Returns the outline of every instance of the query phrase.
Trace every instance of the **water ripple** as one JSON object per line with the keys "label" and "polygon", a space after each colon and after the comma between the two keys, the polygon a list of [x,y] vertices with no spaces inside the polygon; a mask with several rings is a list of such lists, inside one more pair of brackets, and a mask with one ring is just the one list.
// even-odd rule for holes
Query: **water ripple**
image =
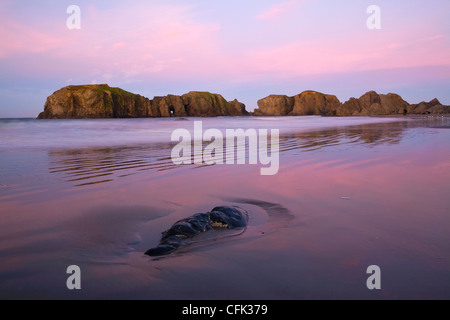
{"label": "water ripple", "polygon": [[[111,182],[117,179],[136,174],[171,170],[182,167],[199,168],[211,166],[207,164],[196,164],[179,166],[174,164],[170,157],[171,151],[175,143],[144,144],[132,146],[120,146],[96,148],[62,149],[49,151],[50,164],[49,173],[62,175],[64,180],[78,187]],[[338,147],[355,144],[373,146],[380,144],[396,144],[400,142],[404,130],[408,127],[408,122],[384,123],[332,128],[303,132],[289,133],[281,135],[279,145],[280,154],[289,153],[294,155],[306,152],[312,152],[328,148]],[[224,150],[224,160],[230,153],[236,159],[238,146],[231,150]],[[248,163],[248,145],[245,145],[246,163]],[[205,147],[209,143],[203,143]]]}

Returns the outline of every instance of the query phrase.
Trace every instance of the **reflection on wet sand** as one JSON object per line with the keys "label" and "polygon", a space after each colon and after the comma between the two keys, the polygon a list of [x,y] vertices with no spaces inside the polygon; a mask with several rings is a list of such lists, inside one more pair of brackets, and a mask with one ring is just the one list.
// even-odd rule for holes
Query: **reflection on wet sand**
{"label": "reflection on wet sand", "polygon": [[[50,163],[50,172],[56,174],[64,174],[63,180],[70,182],[75,186],[83,186],[109,182],[122,177],[144,172],[154,172],[178,168],[172,161],[170,155],[175,143],[155,144],[101,148],[90,148],[49,151]],[[384,123],[368,124],[353,126],[330,128],[320,130],[285,134],[280,136],[280,158],[285,153],[309,152],[331,147],[358,144],[373,146],[384,144],[392,145],[400,143],[405,130],[414,127],[448,127],[448,118],[443,118],[442,121],[430,121],[426,119],[421,119],[413,121],[403,121]],[[188,165],[194,169],[206,165]]]}
{"label": "reflection on wet sand", "polygon": [[287,151],[297,149],[301,149],[301,151],[314,151],[324,148],[347,144],[366,144],[370,145],[389,144],[398,144],[402,137],[403,132],[408,126],[408,122],[397,122],[391,123],[370,124],[354,126],[324,129],[319,131],[303,132],[296,133],[284,136],[280,142],[280,151]]}
{"label": "reflection on wet sand", "polygon": [[127,147],[91,148],[49,151],[50,163],[50,173],[65,173],[65,180],[73,183],[77,186],[81,186],[112,181],[116,178],[131,175],[139,172],[151,170],[160,171],[175,167],[166,151],[174,146],[171,144],[155,144],[151,145],[147,145]]}
{"label": "reflection on wet sand", "polygon": [[[375,264],[382,267],[384,288],[375,298],[406,298],[449,299],[450,287],[443,279],[449,279],[450,228],[448,191],[450,178],[449,133],[447,120],[400,120],[391,123],[323,128],[312,131],[282,131],[279,174],[267,177],[248,166],[214,166],[206,169],[194,165],[174,166],[170,158],[172,144],[119,144],[115,147],[49,149],[4,152],[2,160],[7,166],[0,173],[0,257],[0,298],[73,298],[73,292],[67,291],[65,272],[69,264],[82,267],[83,290],[78,293],[79,298],[94,299],[256,299],[373,299],[375,294],[366,288],[366,267]],[[144,251],[159,242],[161,233],[176,221],[217,205],[238,205],[250,213],[248,229],[240,236],[194,245],[168,258],[155,261],[144,256]]]}

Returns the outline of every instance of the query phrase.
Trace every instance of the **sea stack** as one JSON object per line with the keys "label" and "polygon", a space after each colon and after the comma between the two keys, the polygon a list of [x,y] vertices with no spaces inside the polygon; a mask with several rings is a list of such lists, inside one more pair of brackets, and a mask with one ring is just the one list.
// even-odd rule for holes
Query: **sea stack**
{"label": "sea stack", "polygon": [[289,97],[285,95],[271,95],[258,101],[258,109],[255,108],[254,115],[263,116],[285,116],[289,115],[292,116],[315,115],[332,116],[336,115],[336,110],[342,105],[336,96],[309,90],[301,93],[292,97]]}
{"label": "sea stack", "polygon": [[219,94],[214,94],[207,92],[190,92],[181,96],[171,95],[156,97],[152,100],[137,94],[132,93],[119,88],[113,88],[106,84],[90,85],[67,86],[55,92],[47,98],[43,112],[39,114],[38,119],[69,119],[92,118],[131,118],[154,117],[191,117],[238,116],[248,115],[245,105],[236,100],[228,102]]}
{"label": "sea stack", "polygon": [[336,96],[313,91],[305,91],[297,95],[291,97],[284,95],[271,95],[258,101],[258,109],[254,109],[253,116],[295,116],[310,115],[333,116],[368,116],[391,115],[424,114],[446,114],[450,113],[450,106],[444,106],[436,99],[429,102],[422,102],[418,104],[412,105],[405,101],[400,95],[392,93],[384,94],[379,94],[373,90],[366,93],[359,98],[351,98],[344,103],[341,103]]}

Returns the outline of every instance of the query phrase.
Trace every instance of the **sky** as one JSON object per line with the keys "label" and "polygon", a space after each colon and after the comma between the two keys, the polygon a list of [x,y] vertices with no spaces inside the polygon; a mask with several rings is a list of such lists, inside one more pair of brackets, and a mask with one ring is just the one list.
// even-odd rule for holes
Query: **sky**
{"label": "sky", "polygon": [[[450,105],[450,0],[370,0],[289,0],[285,1],[261,0],[135,0],[129,1],[107,0],[44,0],[40,1],[18,0],[0,0],[0,117],[35,117],[42,111],[47,97],[57,90],[68,85],[106,83],[150,98],[170,94],[182,94],[192,91],[208,91],[221,94],[228,100],[239,99],[250,112],[257,106],[257,100],[272,94],[296,95],[306,90],[314,90],[335,95],[343,102],[352,97],[359,97],[368,91],[375,90],[379,93],[397,93],[410,103],[429,101],[436,97],[444,104]],[[80,29],[68,29],[67,20],[72,21],[72,12],[66,13],[70,4],[80,7]],[[367,21],[372,19],[373,12],[367,9],[374,4],[380,9],[380,29],[368,29]]]}

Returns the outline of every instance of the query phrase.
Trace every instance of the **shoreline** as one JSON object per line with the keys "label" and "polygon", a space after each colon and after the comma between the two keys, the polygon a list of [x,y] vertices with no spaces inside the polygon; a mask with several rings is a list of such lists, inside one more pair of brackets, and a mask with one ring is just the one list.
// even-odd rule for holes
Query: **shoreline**
{"label": "shoreline", "polygon": [[397,115],[356,115],[334,116],[312,115],[291,115],[279,116],[271,115],[257,116],[253,115],[243,116],[217,116],[199,117],[191,116],[169,117],[151,117],[129,118],[79,118],[57,119],[39,119],[35,117],[27,116],[29,117],[14,117],[0,118],[0,120],[8,121],[19,120],[87,120],[118,120],[147,119],[173,120],[194,119],[225,118],[223,117],[230,118],[279,118],[277,117],[288,118],[298,117],[305,118],[319,117],[330,118],[348,118],[352,117],[361,118],[423,118],[446,117],[450,117],[450,114],[445,113],[437,114],[419,114]]}

